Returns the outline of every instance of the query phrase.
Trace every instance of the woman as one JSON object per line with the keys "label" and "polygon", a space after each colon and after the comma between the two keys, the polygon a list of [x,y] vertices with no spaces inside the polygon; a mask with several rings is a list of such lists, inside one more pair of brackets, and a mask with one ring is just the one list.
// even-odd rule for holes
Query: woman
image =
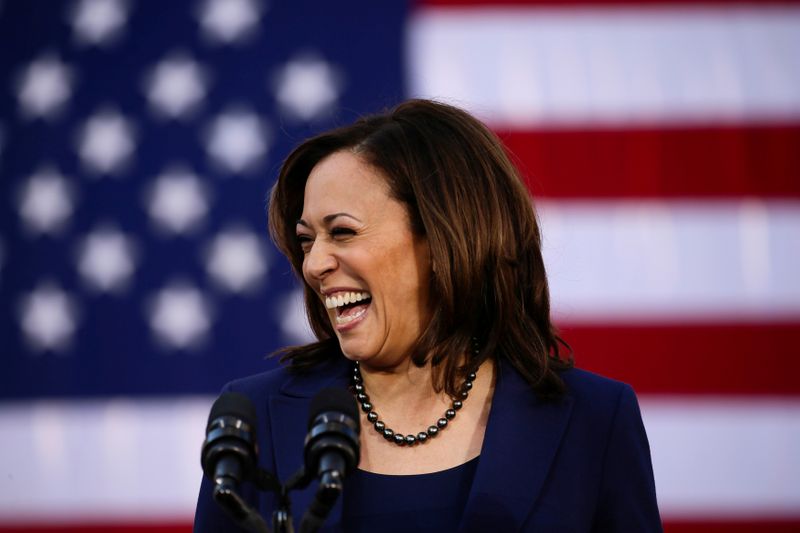
{"label": "woman", "polygon": [[[310,139],[298,147],[284,163],[271,198],[269,213],[272,236],[304,282],[306,310],[318,342],[284,350],[284,368],[231,383],[227,388],[251,396],[258,410],[260,465],[285,480],[300,466],[310,398],[323,386],[350,386],[362,406],[361,458],[358,470],[347,480],[343,499],[325,522],[328,529],[351,531],[659,531],[660,525],[648,445],[635,396],[630,387],[571,367],[549,315],[549,297],[536,217],[528,193],[499,141],[485,126],[462,110],[435,102],[414,99],[388,112]],[[203,483],[196,520],[196,531],[235,530],[210,500],[208,482]],[[245,494],[268,518],[274,505],[271,495]],[[293,496],[295,514],[303,512],[310,495]]]}

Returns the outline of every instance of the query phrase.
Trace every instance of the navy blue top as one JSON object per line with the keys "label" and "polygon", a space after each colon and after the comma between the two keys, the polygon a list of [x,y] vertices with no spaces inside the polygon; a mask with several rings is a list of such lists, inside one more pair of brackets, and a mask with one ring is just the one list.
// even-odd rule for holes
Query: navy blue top
{"label": "navy blue top", "polygon": [[346,480],[343,496],[342,524],[347,532],[389,532],[428,531],[434,532],[456,531],[462,516],[477,467],[479,457],[448,470],[418,475],[386,475],[357,470]]}
{"label": "navy blue top", "polygon": [[[498,358],[495,388],[481,451],[459,527],[454,529],[460,533],[513,532],[559,532],[660,533],[662,529],[658,512],[649,447],[636,396],[630,386],[575,368],[561,373],[568,391],[559,401],[544,401],[505,358]],[[323,387],[349,387],[353,365],[343,357],[333,358],[307,373],[290,373],[285,368],[232,382],[224,389],[247,395],[257,407],[259,466],[285,480],[304,465],[304,443],[311,400]],[[347,491],[336,502],[320,532],[347,532],[343,515],[345,501],[354,498],[361,511],[379,506],[380,500],[392,502],[392,510],[416,497],[419,487],[401,489],[395,476],[377,504]],[[204,476],[195,519],[195,533],[247,532],[233,523],[212,498],[212,483]],[[273,493],[259,493],[250,482],[241,486],[242,498],[268,520],[278,504]],[[313,502],[317,485],[312,484],[291,494],[295,525]],[[404,518],[391,523],[385,515],[382,533],[388,528],[414,530]],[[418,505],[428,512],[431,503],[453,494],[452,490],[439,492]]]}

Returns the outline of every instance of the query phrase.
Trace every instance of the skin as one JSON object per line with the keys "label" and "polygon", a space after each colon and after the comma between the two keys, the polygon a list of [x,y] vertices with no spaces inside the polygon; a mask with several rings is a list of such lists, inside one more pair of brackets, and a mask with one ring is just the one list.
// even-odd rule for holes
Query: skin
{"label": "skin", "polygon": [[338,152],[327,157],[312,169],[306,184],[303,214],[296,230],[305,252],[303,271],[306,282],[319,294],[329,294],[337,289],[364,290],[372,294],[372,301],[363,319],[345,328],[336,325],[334,309],[327,310],[345,356],[364,365],[379,367],[392,367],[402,362],[413,343],[420,335],[431,315],[428,293],[430,258],[426,239],[410,232],[408,215],[403,205],[390,197],[383,177],[350,152]]}
{"label": "skin", "polygon": [[[326,157],[312,169],[306,184],[303,211],[296,230],[304,252],[303,273],[305,280],[321,298],[344,291],[368,291],[372,298],[362,317],[347,324],[337,324],[335,309],[329,309],[328,314],[345,356],[360,363],[365,387],[381,418],[397,432],[416,434],[435,422],[450,405],[450,398],[433,390],[430,366],[419,368],[410,362],[409,352],[431,318],[429,287],[431,264],[427,240],[411,231],[408,213],[404,205],[391,197],[383,174],[349,151],[340,151]],[[453,423],[432,442],[411,448],[401,448],[384,440],[371,426],[362,412],[360,469],[387,474],[418,474],[451,468],[479,455],[491,401],[494,373],[493,363],[488,362],[480,368],[469,399]]]}

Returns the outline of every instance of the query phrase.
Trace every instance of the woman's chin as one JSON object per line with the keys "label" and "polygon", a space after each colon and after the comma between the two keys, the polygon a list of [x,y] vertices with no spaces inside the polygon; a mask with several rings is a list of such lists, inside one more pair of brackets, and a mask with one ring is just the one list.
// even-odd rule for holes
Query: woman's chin
{"label": "woman's chin", "polygon": [[371,354],[361,342],[354,342],[354,339],[343,338],[339,335],[340,348],[345,358],[353,362],[369,360],[371,356]]}

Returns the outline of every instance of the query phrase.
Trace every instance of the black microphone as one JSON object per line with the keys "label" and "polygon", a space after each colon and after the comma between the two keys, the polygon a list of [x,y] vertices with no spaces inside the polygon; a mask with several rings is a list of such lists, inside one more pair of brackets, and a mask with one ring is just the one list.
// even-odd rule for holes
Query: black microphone
{"label": "black microphone", "polygon": [[257,460],[257,449],[255,429],[256,413],[252,402],[244,395],[232,391],[221,395],[212,406],[206,430],[206,438],[202,447],[201,462],[204,473],[214,484],[213,493],[214,499],[232,518],[250,531],[259,532],[269,532],[268,528],[262,517],[247,504],[237,492],[242,481],[258,477],[256,468]]}
{"label": "black microphone", "polygon": [[317,530],[323,523],[342,490],[344,478],[357,467],[360,458],[359,443],[360,423],[358,413],[358,408],[352,395],[344,389],[328,388],[322,390],[312,399],[308,425],[309,429],[305,442],[305,470],[307,475],[313,475],[319,479],[319,485],[314,500],[303,517],[300,527],[301,533]]}
{"label": "black microphone", "polygon": [[256,462],[257,450],[255,430],[256,413],[252,402],[244,395],[234,392],[228,392],[221,395],[214,403],[211,409],[206,430],[206,439],[203,445],[201,459],[203,470],[207,477],[217,484],[227,479],[237,486],[251,474]]}

